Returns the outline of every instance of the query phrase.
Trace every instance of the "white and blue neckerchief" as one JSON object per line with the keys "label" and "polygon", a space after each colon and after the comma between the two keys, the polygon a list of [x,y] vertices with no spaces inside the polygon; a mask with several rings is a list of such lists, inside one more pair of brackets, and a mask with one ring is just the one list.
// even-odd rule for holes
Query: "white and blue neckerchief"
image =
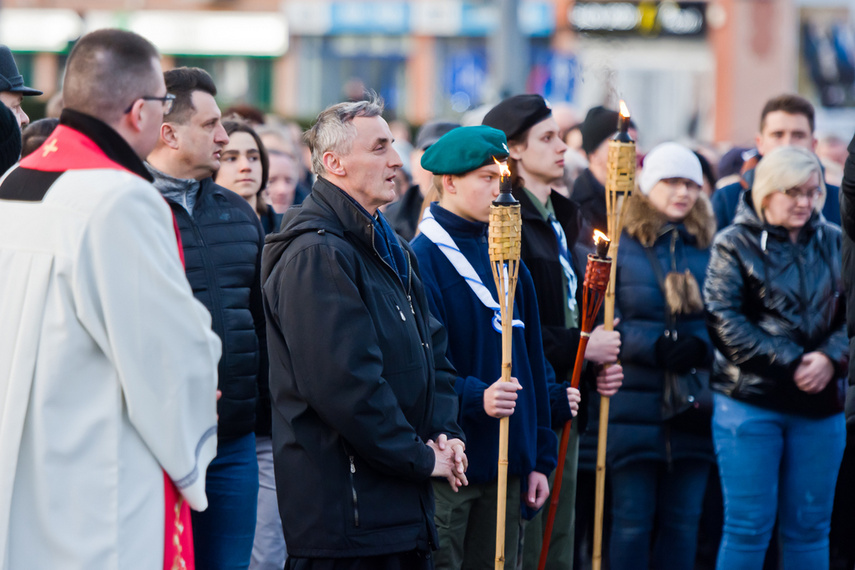
{"label": "white and blue neckerchief", "polygon": [[[426,208],[422,220],[419,224],[419,231],[435,244],[465,281],[482,304],[494,313],[492,320],[492,326],[497,332],[502,333],[501,308],[480,278],[472,265],[456,245],[452,237],[436,220],[430,212],[430,208]],[[524,322],[518,319],[514,319],[512,325],[516,327],[524,328]],[[504,277],[507,281],[507,267]]]}
{"label": "white and blue neckerchief", "polygon": [[576,312],[577,306],[576,295],[578,280],[571,263],[568,249],[566,243],[566,236],[561,225],[553,214],[549,213],[548,220],[557,238],[559,250],[559,257],[562,268],[568,284],[568,306],[570,310]]}

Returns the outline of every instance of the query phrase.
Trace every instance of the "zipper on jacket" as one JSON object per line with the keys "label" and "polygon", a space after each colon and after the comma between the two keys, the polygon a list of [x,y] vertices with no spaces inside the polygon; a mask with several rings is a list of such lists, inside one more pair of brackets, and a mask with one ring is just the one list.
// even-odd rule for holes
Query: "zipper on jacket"
{"label": "zipper on jacket", "polygon": [[[414,316],[416,315],[412,301],[412,279],[413,271],[411,257],[409,252],[406,248],[402,248],[407,258],[407,264],[408,274],[406,296],[411,312]],[[385,265],[394,273],[400,282],[400,276],[388,262],[380,256],[375,247],[375,230],[373,224],[369,227],[371,231],[371,244],[375,254],[381,261]],[[425,342],[417,320],[416,319],[415,323],[420,342],[424,349],[429,349],[429,344]],[[403,322],[406,321],[405,315],[398,305],[395,305]],[[426,359],[428,357],[423,354]]]}
{"label": "zipper on jacket", "polygon": [[[209,291],[212,305],[212,327],[214,331],[224,343],[225,337],[225,324],[222,319],[223,313],[222,305],[219,293],[220,289],[218,286],[212,286],[212,282],[207,279],[208,275],[216,280],[217,271],[210,259],[210,253],[204,238],[198,225],[191,214],[185,210],[181,210],[180,214],[188,218],[193,232],[199,244],[200,248],[203,252],[202,257],[206,276],[205,283]],[[228,352],[223,349],[221,365],[225,370],[228,363],[226,361]]]}
{"label": "zipper on jacket", "polygon": [[352,501],[354,512],[354,523],[356,527],[359,527],[359,522],[358,499],[354,481],[354,475],[356,472],[355,464],[353,454],[348,456],[350,462],[349,473],[352,495]]}
{"label": "zipper on jacket", "polygon": [[799,276],[800,296],[801,296],[800,303],[802,311],[802,316],[803,322],[802,326],[805,331],[809,330],[807,326],[809,322],[809,314],[807,286],[805,280],[804,265],[806,262],[805,256],[803,256],[801,251],[796,244],[791,244],[795,252],[796,264]]}
{"label": "zipper on jacket", "polygon": [[415,316],[414,306],[413,306],[411,294],[412,290],[412,265],[410,257],[409,251],[405,250],[407,258],[408,272],[407,295],[407,300],[410,307],[411,313]]}

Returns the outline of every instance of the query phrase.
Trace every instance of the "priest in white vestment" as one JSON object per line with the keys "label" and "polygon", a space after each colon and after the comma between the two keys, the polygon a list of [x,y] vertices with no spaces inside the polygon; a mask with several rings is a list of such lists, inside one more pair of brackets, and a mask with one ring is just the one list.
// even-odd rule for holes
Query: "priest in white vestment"
{"label": "priest in white vestment", "polygon": [[[196,510],[206,509],[205,470],[216,452],[216,385],[220,343],[210,326],[210,315],[194,297],[183,272],[173,220],[167,204],[149,182],[141,158],[150,150],[168,100],[156,51],[148,41],[128,32],[104,29],[81,38],[70,57],[64,87],[66,106],[57,129],[41,147],[0,180],[0,570],[157,570],[192,561],[191,552],[171,552],[169,521],[174,519],[168,493],[173,483],[183,500]],[[99,97],[111,87],[108,78],[116,83],[110,98]]]}

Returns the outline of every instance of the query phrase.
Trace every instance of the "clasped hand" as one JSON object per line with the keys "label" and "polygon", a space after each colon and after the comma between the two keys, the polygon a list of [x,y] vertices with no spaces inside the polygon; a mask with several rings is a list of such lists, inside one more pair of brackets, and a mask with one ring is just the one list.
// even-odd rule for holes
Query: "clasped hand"
{"label": "clasped hand", "polygon": [[828,357],[824,354],[817,351],[813,351],[804,355],[794,374],[794,380],[798,388],[807,393],[814,394],[821,392],[831,380],[834,374],[834,366]]}
{"label": "clasped hand", "polygon": [[458,438],[448,439],[447,434],[440,434],[436,441],[428,440],[427,445],[433,450],[435,457],[435,464],[431,477],[442,477],[446,479],[454,492],[458,491],[459,487],[469,485],[465,473],[468,466],[468,459],[465,454],[465,444]]}

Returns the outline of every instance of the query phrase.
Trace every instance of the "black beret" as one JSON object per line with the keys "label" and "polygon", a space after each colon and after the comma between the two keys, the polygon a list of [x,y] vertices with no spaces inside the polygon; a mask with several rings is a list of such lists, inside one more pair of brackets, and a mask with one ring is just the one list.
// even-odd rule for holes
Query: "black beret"
{"label": "black beret", "polygon": [[434,121],[424,124],[418,131],[415,143],[415,148],[421,150],[426,150],[441,137],[450,131],[461,126],[459,123]]}
{"label": "black beret", "polygon": [[552,111],[548,103],[542,96],[534,94],[523,94],[514,96],[504,100],[498,104],[485,115],[482,124],[496,128],[504,132],[508,140],[513,140],[533,126],[551,115]]}
{"label": "black beret", "polygon": [[583,150],[588,154],[593,153],[599,146],[604,141],[618,130],[619,113],[601,106],[597,106],[590,109],[587,114],[584,121],[581,126],[581,130],[583,139],[582,146]]}
{"label": "black beret", "polygon": [[471,126],[453,129],[444,135],[432,145],[425,152],[421,159],[421,166],[426,170],[434,174],[465,174],[493,162],[494,158],[501,161],[507,158],[509,154],[505,136],[502,131],[486,126]]}
{"label": "black beret", "polygon": [[[587,154],[593,153],[600,145],[605,140],[618,131],[619,113],[601,106],[590,108],[580,128],[583,138],[582,147]],[[634,122],[630,121],[629,126],[635,128]]]}

